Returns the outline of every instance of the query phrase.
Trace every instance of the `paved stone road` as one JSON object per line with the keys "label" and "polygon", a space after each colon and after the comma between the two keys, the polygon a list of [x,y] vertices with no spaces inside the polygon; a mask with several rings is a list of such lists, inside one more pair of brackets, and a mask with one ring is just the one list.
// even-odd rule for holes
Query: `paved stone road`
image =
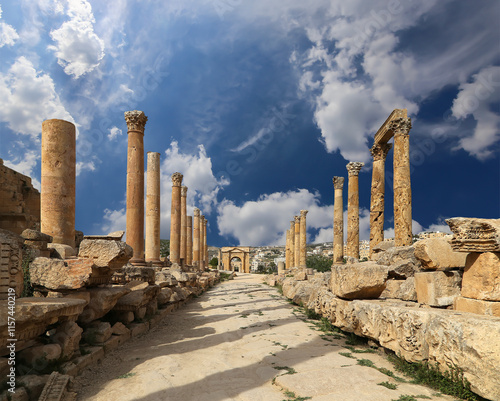
{"label": "paved stone road", "polygon": [[[76,381],[78,400],[191,401],[221,401],[225,400],[262,401],[302,400],[298,397],[309,397],[314,401],[396,401],[402,394],[427,396],[434,400],[449,401],[454,398],[436,395],[436,391],[422,386],[398,382],[372,367],[358,365],[357,359],[371,360],[377,368],[394,369],[382,355],[370,353],[354,353],[345,347],[345,340],[325,336],[293,306],[280,296],[276,290],[262,283],[263,276],[240,274],[236,279],[219,285],[166,317],[164,321],[147,334],[133,339],[106,357],[101,364],[87,369]],[[397,390],[392,390],[377,384],[383,382],[398,384]]]}

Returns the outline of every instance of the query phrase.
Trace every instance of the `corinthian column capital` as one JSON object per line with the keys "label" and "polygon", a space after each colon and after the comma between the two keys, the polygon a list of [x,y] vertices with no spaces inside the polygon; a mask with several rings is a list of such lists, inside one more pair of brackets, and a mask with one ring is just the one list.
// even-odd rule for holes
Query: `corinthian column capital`
{"label": "corinthian column capital", "polygon": [[333,177],[333,181],[334,189],[343,189],[344,179],[344,177]]}
{"label": "corinthian column capital", "polygon": [[389,151],[392,147],[392,144],[388,143],[376,143],[378,144],[374,144],[370,150],[370,152],[372,155],[374,159],[374,161],[385,160],[387,155]]}
{"label": "corinthian column capital", "polygon": [[177,172],[174,172],[172,176],[172,186],[175,186],[180,187],[182,183],[183,176],[181,173]]}
{"label": "corinthian column capital", "polygon": [[348,172],[349,177],[350,176],[358,176],[359,174],[359,172],[364,165],[364,163],[360,162],[351,162],[346,165]]}
{"label": "corinthian column capital", "polygon": [[412,125],[411,124],[411,119],[409,118],[401,118],[394,120],[390,125],[390,129],[393,131],[395,136],[401,135],[405,136],[409,136],[409,133]]}
{"label": "corinthian column capital", "polygon": [[143,111],[134,110],[132,111],[126,111],[124,114],[125,120],[127,124],[128,131],[139,131],[144,133],[145,125],[148,119],[145,115]]}

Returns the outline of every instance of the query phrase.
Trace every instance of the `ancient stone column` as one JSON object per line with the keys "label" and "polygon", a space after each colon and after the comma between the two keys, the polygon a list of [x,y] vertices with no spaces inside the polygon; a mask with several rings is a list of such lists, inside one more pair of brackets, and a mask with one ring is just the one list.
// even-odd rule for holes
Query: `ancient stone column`
{"label": "ancient stone column", "polygon": [[180,264],[180,245],[181,223],[181,187],[183,176],[177,172],[172,175],[172,191],[171,214],[170,244],[170,261],[173,263]]}
{"label": "ancient stone column", "polygon": [[358,180],[359,172],[364,165],[362,162],[349,162],[346,167],[348,171],[348,205],[347,228],[347,245],[346,254],[359,260],[359,178]]}
{"label": "ancient stone column", "polygon": [[394,121],[391,126],[394,132],[394,152],[393,156],[394,176],[394,217],[395,239],[395,246],[407,246],[412,244],[412,216],[411,193],[410,170],[409,134],[411,127],[411,118],[401,118]]}
{"label": "ancient stone column", "polygon": [[307,236],[306,229],[307,231],[306,222],[306,216],[308,212],[307,210],[300,210],[300,254],[299,267],[304,268],[306,268],[307,244],[306,238]]}
{"label": "ancient stone column", "polygon": [[187,193],[188,188],[185,186],[181,186],[181,224],[180,241],[180,258],[182,266],[186,266],[187,238],[187,207],[186,203]]}
{"label": "ancient stone column", "polygon": [[295,223],[293,219],[290,223],[289,235],[290,239],[290,265],[286,268],[289,269],[296,266],[295,261]]}
{"label": "ancient stone column", "polygon": [[42,126],[41,163],[41,231],[53,237],[53,242],[75,247],[75,188],[76,170],[75,125],[67,121],[56,119],[43,121]]}
{"label": "ancient stone column", "polygon": [[133,256],[129,262],[135,265],[145,265],[144,257],[143,253],[144,249],[144,149],[143,142],[145,125],[147,121],[145,114],[141,111],[134,110],[125,112],[125,118],[128,129],[127,181],[126,222],[126,243],[133,248]]}
{"label": "ancient stone column", "polygon": [[186,244],[186,265],[188,266],[192,266],[193,252],[193,232],[192,228],[193,224],[193,217],[191,216],[187,216],[186,239],[187,237]]}
{"label": "ancient stone column", "polygon": [[147,182],[146,205],[146,234],[145,245],[146,243],[145,257],[147,262],[151,262],[157,266],[162,265],[160,258],[160,153],[152,152],[147,152]]}
{"label": "ancient stone column", "polygon": [[199,269],[200,265],[200,209],[194,207],[193,238],[193,255],[192,264],[195,269]]}
{"label": "ancient stone column", "polygon": [[205,255],[206,267],[209,267],[209,262],[210,262],[209,258],[208,243],[208,236],[207,227],[208,221],[209,220],[205,219],[205,226],[204,230],[205,238]]}
{"label": "ancient stone column", "polygon": [[370,249],[369,253],[371,257],[373,248],[379,243],[384,240],[384,219],[385,197],[385,163],[387,154],[393,145],[385,142],[385,144],[375,144],[370,150],[373,157],[373,166],[372,175],[371,194],[370,217]]}
{"label": "ancient stone column", "polygon": [[344,177],[333,177],[334,193],[334,210],[333,233],[334,234],[333,243],[334,263],[342,263],[344,254],[343,245],[343,189]]}
{"label": "ancient stone column", "polygon": [[201,214],[200,219],[200,264],[201,270],[204,270],[206,266],[206,262],[205,258],[206,252],[205,248],[206,240],[206,227],[205,216]]}
{"label": "ancient stone column", "polygon": [[286,231],[285,251],[285,265],[288,269],[290,265],[290,233],[288,229]]}
{"label": "ancient stone column", "polygon": [[300,265],[300,216],[294,216],[294,257],[295,267],[299,267]]}

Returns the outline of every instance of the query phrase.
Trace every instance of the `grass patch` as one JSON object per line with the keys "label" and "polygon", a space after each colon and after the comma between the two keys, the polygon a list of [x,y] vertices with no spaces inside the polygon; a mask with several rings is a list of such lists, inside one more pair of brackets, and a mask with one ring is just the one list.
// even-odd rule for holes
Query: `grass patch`
{"label": "grass patch", "polygon": [[242,318],[246,318],[250,315],[246,314],[243,314],[238,317]]}
{"label": "grass patch", "polygon": [[287,366],[274,366],[273,368],[277,370],[284,370],[287,372],[282,375],[289,375],[297,373],[295,369]]}
{"label": "grass patch", "polygon": [[345,357],[353,359],[357,359],[350,353],[346,352],[339,352],[339,354]]}
{"label": "grass patch", "polygon": [[392,390],[396,390],[397,388],[397,384],[391,383],[386,381],[384,382],[378,383],[376,384],[387,388]]}
{"label": "grass patch", "polygon": [[367,344],[368,340],[368,339],[355,335],[357,334],[352,333],[348,333],[346,334],[347,338],[346,343],[348,345],[354,346],[355,345],[363,345]]}
{"label": "grass patch", "polygon": [[383,368],[377,368],[377,370],[386,375],[393,378],[398,381],[401,382],[406,382],[406,380],[402,378],[397,376],[391,370],[381,367]]}
{"label": "grass patch", "polygon": [[279,346],[281,346],[283,350],[284,350],[288,348],[288,345],[284,344],[279,343],[281,342],[273,341],[273,344]]}
{"label": "grass patch", "polygon": [[375,367],[375,365],[371,360],[367,359],[359,359],[357,362],[358,365],[370,367]]}
{"label": "grass patch", "polygon": [[352,346],[344,346],[344,348],[349,349],[351,352],[356,353],[376,353],[376,350],[370,349],[372,348],[360,349],[356,349]]}
{"label": "grass patch", "polygon": [[463,371],[456,367],[450,366],[449,371],[441,373],[438,368],[427,363],[410,363],[401,358],[394,355],[389,355],[388,359],[393,363],[396,370],[412,378],[412,383],[426,385],[442,393],[454,396],[467,401],[485,401],[485,399],[471,391],[470,384],[464,376]]}
{"label": "grass patch", "polygon": [[131,377],[136,375],[136,373],[132,373],[130,372],[125,374],[124,374],[117,377],[117,379],[123,379]]}
{"label": "grass patch", "polygon": [[311,397],[299,397],[294,394],[296,393],[286,390],[284,393],[284,394],[287,398],[288,399],[283,401],[303,401],[308,400],[313,398]]}
{"label": "grass patch", "polygon": [[391,401],[417,401],[417,400],[414,396],[406,395],[401,395],[398,399],[394,399]]}

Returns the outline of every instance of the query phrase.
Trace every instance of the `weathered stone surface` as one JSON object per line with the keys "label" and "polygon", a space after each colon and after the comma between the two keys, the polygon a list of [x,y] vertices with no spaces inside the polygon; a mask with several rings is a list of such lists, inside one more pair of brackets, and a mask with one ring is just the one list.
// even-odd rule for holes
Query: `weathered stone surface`
{"label": "weathered stone surface", "polygon": [[416,264],[419,264],[418,260],[415,257],[415,251],[413,246],[397,246],[399,247],[394,246],[389,248],[381,254],[379,259],[377,260],[377,264],[389,266],[403,260],[414,260]]}
{"label": "weathered stone surface", "polygon": [[86,235],[82,238],[84,239],[95,240],[104,240],[117,241],[121,241],[122,238],[125,233],[125,231],[120,230],[122,231],[117,231],[110,233],[106,235]]}
{"label": "weathered stone surface", "polygon": [[458,252],[500,252],[500,219],[492,219],[470,218],[457,217],[445,220],[454,234],[451,244],[453,249]]}
{"label": "weathered stone surface", "polygon": [[386,286],[383,292],[381,293],[380,298],[396,299],[400,299],[406,301],[417,301],[417,295],[415,285],[415,281],[414,277],[410,277],[405,280],[397,280],[391,279],[386,282]]}
{"label": "weathered stone surface", "polygon": [[116,322],[112,327],[112,334],[117,335],[126,335],[130,333],[130,331],[125,325],[120,322]]}
{"label": "weathered stone surface", "polygon": [[166,287],[164,288],[162,288],[159,294],[157,299],[159,305],[163,305],[169,303],[172,295],[172,291],[170,288]]}
{"label": "weathered stone surface", "polygon": [[500,302],[492,301],[486,301],[461,297],[460,296],[455,299],[454,304],[454,310],[464,312],[477,313],[475,314],[494,316],[500,318]]}
{"label": "weathered stone surface", "polygon": [[78,322],[84,325],[86,325],[93,321],[102,317],[110,311],[115,305],[119,298],[129,293],[131,290],[123,286],[108,286],[110,287],[94,288],[89,289],[90,295],[90,301],[78,318]]}
{"label": "weathered stone surface", "polygon": [[67,388],[69,384],[70,380],[70,375],[64,375],[54,371],[51,374],[40,396],[39,401],[64,401],[67,394]]}
{"label": "weathered stone surface", "polygon": [[84,287],[89,283],[92,272],[93,261],[85,259],[77,259],[63,260],[38,257],[30,264],[30,275],[32,284],[44,287],[51,290],[59,290],[76,289]]}
{"label": "weathered stone surface", "polygon": [[83,338],[87,343],[91,345],[96,344],[101,344],[105,342],[110,338],[112,334],[112,330],[111,326],[109,322],[93,321],[91,325],[87,327],[83,333]]}
{"label": "weathered stone surface", "polygon": [[377,245],[373,246],[372,253],[371,257],[369,258],[372,260],[376,260],[380,257],[382,252],[384,252],[390,248],[394,247],[395,245],[394,239],[389,241],[382,241],[377,244]]}
{"label": "weathered stone surface", "polygon": [[156,297],[160,290],[160,287],[156,285],[151,285],[146,288],[135,290],[120,298],[113,309],[113,310],[118,311],[135,311],[144,306],[148,304],[152,299]]}
{"label": "weathered stone surface", "polygon": [[26,229],[21,233],[21,237],[26,240],[39,241],[43,241],[49,243],[53,242],[53,237],[47,234],[42,233],[38,231],[31,229]]}
{"label": "weathered stone surface", "polygon": [[175,277],[171,275],[169,271],[160,271],[155,273],[155,282],[162,287],[169,286],[169,287],[178,285],[178,281]]}
{"label": "weathered stone surface", "polygon": [[129,263],[116,271],[113,276],[112,281],[116,283],[124,284],[130,281],[139,280],[147,282],[150,284],[155,284],[155,276],[156,272],[155,268],[151,267],[141,266],[135,266]]}
{"label": "weathered stone surface", "polygon": [[107,268],[111,270],[117,270],[123,267],[129,260],[132,257],[133,251],[131,247],[122,241],[98,239],[93,240],[89,239],[84,239],[80,245],[78,257],[92,259],[95,265],[100,268]]}
{"label": "weathered stone surface", "polygon": [[361,263],[348,265],[336,265],[332,266],[330,284],[330,288],[333,294],[341,298],[354,299],[365,299],[376,298],[381,294],[385,287],[385,283],[388,277],[388,268],[372,262]]}
{"label": "weathered stone surface", "polygon": [[189,276],[185,273],[179,270],[171,269],[171,274],[177,281],[182,283],[190,281]]}
{"label": "weathered stone surface", "polygon": [[[16,322],[16,350],[24,349],[30,341],[46,331],[46,327],[59,321],[75,320],[82,311],[85,305],[85,301],[78,299],[54,298],[19,298],[16,302],[15,310]],[[6,348],[8,335],[7,314],[0,312],[0,356],[7,354]],[[7,310],[7,301],[0,301],[0,310],[4,311]]]}
{"label": "weathered stone surface", "polygon": [[430,238],[426,239],[420,240],[413,245],[415,257],[419,260],[423,269],[436,270],[445,270],[447,269],[464,267],[466,255],[463,253],[453,251],[453,250],[448,240],[441,238]]}
{"label": "weathered stone surface", "polygon": [[49,375],[39,375],[32,374],[28,375],[24,375],[17,378],[17,382],[25,388],[26,388],[32,400],[38,400],[38,398],[41,394],[46,384],[49,379]]}
{"label": "weathered stone surface", "polygon": [[484,253],[468,253],[463,276],[462,287],[462,296],[475,299],[491,301],[500,301],[500,252],[488,252]]}
{"label": "weathered stone surface", "polygon": [[78,350],[82,332],[83,332],[83,329],[79,327],[76,323],[71,321],[68,321],[63,323],[56,328],[56,333],[51,337],[51,341],[55,343],[60,345],[61,349],[61,356],[69,359],[73,356],[74,352]]}
{"label": "weathered stone surface", "polygon": [[[21,296],[23,289],[22,252],[23,239],[19,236],[6,230],[0,229],[0,300],[7,300],[9,296],[14,295],[18,297]],[[16,291],[14,294],[10,292],[12,288]]]}
{"label": "weathered stone surface", "polygon": [[459,271],[435,271],[433,272],[421,272],[415,274],[415,284],[418,302],[424,304],[432,306],[447,306],[452,305],[456,297],[460,295],[461,275]]}
{"label": "weathered stone surface", "polygon": [[75,248],[79,248],[80,245],[84,238],[84,233],[82,231],[76,230],[75,231]]}
{"label": "weathered stone surface", "polygon": [[44,366],[47,362],[59,359],[61,356],[61,346],[58,344],[46,344],[42,345],[38,345],[33,347],[27,348],[17,353],[17,357],[20,363],[27,367],[33,367],[36,371],[40,371],[47,366]]}
{"label": "weathered stone surface", "polygon": [[61,259],[65,259],[75,257],[76,255],[76,250],[72,247],[68,245],[63,244],[51,243],[52,244],[47,244],[47,249],[51,250],[51,254],[56,257]]}
{"label": "weathered stone surface", "polygon": [[127,325],[134,321],[135,317],[133,311],[113,311],[112,314],[113,319],[117,320],[117,321]]}

